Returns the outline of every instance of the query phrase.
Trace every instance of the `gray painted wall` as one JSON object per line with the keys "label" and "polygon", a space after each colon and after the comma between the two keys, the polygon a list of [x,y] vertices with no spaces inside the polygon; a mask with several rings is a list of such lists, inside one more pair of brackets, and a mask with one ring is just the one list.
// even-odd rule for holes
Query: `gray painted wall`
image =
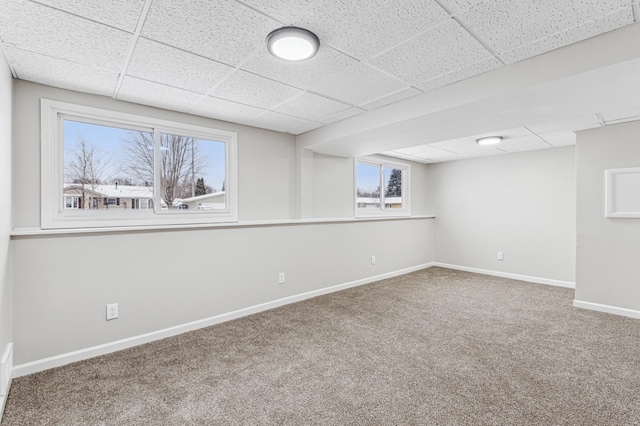
{"label": "gray painted wall", "polygon": [[64,90],[23,81],[16,81],[14,109],[15,123],[14,159],[16,166],[13,171],[14,181],[13,204],[14,228],[40,227],[40,99],[44,98],[141,115],[238,132],[239,220],[289,219],[295,200],[295,138],[291,135],[165,110],[119,101],[105,97]]}
{"label": "gray painted wall", "polygon": [[[12,244],[13,255],[15,364],[21,364],[170,327],[310,291],[379,275],[427,263],[433,260],[432,219],[411,220],[287,225],[80,235],[14,237]],[[117,101],[112,99],[16,81],[14,102],[14,137],[13,202],[14,226],[18,228],[39,227],[40,207],[40,97],[231,130],[238,132],[239,182],[239,220],[289,219],[296,208],[296,158],[294,136]],[[105,304],[119,302],[121,316],[115,321],[105,321]],[[328,157],[324,162],[325,171],[342,170],[344,159]],[[331,211],[335,198],[328,196],[314,203],[321,211]],[[353,162],[349,159],[351,180],[337,182],[353,194]],[[417,205],[427,205],[425,192],[416,191]],[[279,272],[286,272],[286,284],[277,285]],[[314,177],[319,186],[326,175]],[[335,214],[347,215],[342,206]],[[376,265],[371,265],[371,255],[376,255]]]}
{"label": "gray painted wall", "polygon": [[[68,236],[64,237],[20,238],[13,241],[14,261],[15,363],[19,364],[146,333],[298,294],[431,262],[432,219],[413,220],[256,227],[248,228]],[[120,318],[109,322],[105,321],[105,304],[119,302]],[[286,284],[278,285],[278,272],[286,272]],[[376,265],[371,265],[370,255],[376,255]],[[390,241],[402,241],[402,249]]]}
{"label": "gray painted wall", "polygon": [[[354,217],[354,186],[355,182],[354,171],[354,159],[350,158],[329,156],[315,153],[313,162],[314,184],[313,190],[314,202],[314,218],[329,218]],[[410,163],[411,171],[410,183],[411,209],[411,215],[426,215],[431,214],[427,189],[428,166],[424,164],[408,161],[389,158],[390,161]],[[377,156],[384,159],[385,157]]]}
{"label": "gray painted wall", "polygon": [[[575,282],[575,159],[573,147],[567,147],[429,165],[428,191],[435,212],[435,257],[438,262],[487,270],[564,281]],[[496,259],[498,250],[504,252],[504,262]]]}
{"label": "gray painted wall", "polygon": [[10,247],[11,215],[11,203],[6,201],[11,199],[12,159],[12,77],[8,65],[1,51],[0,54],[0,199],[5,201],[0,203],[0,357],[4,354],[7,344],[12,341],[12,316]]}
{"label": "gray painted wall", "polygon": [[631,122],[585,131],[578,133],[576,149],[578,190],[577,195],[577,225],[576,300],[640,311],[640,219],[622,219],[604,218],[605,196],[605,170],[610,169],[640,166],[640,122]]}

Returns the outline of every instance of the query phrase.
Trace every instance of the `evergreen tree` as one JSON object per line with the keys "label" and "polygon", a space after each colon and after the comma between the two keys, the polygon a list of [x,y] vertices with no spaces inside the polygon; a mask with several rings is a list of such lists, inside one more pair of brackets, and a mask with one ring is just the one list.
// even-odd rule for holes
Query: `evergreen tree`
{"label": "evergreen tree", "polygon": [[195,196],[205,195],[207,193],[206,188],[204,181],[204,178],[198,178],[196,183],[195,190]]}
{"label": "evergreen tree", "polygon": [[398,197],[402,196],[402,171],[398,169],[393,169],[388,183],[387,185],[386,192],[385,196],[390,197]]}

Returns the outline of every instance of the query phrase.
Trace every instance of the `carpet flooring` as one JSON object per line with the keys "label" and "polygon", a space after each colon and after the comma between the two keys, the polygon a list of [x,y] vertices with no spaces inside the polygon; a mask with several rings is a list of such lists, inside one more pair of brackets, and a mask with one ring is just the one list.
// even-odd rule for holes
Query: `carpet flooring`
{"label": "carpet flooring", "polygon": [[432,267],[422,271],[315,298],[185,334],[13,380],[2,425],[428,425],[640,425],[640,321],[572,307],[573,290]]}

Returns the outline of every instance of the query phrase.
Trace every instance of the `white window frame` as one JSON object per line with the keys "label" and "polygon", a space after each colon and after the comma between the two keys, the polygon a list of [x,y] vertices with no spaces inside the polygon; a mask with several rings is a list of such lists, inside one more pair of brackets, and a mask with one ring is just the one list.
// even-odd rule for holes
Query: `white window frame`
{"label": "white window frame", "polygon": [[[382,158],[371,156],[354,159],[354,216],[357,218],[383,217],[401,217],[410,216],[410,164]],[[358,164],[365,164],[380,167],[380,209],[370,208],[359,208],[357,200],[358,198],[358,175],[357,170]],[[403,170],[402,191],[403,207],[399,209],[397,208],[386,208],[384,201],[385,200],[384,171],[385,167]]]}
{"label": "white window frame", "polygon": [[[79,207],[79,196],[71,195],[64,195],[64,202],[63,206],[65,210],[74,209],[78,209]],[[67,199],[71,199],[70,203],[72,207],[67,207]]]}
{"label": "white window frame", "polygon": [[[115,111],[45,99],[41,99],[41,229],[117,227],[202,224],[237,221],[237,134],[233,132]],[[64,148],[63,119],[149,131],[154,134],[156,158],[154,186],[154,209],[132,209],[113,211],[64,209]],[[226,210],[162,210],[159,200],[159,179],[160,132],[226,143],[225,176]]]}

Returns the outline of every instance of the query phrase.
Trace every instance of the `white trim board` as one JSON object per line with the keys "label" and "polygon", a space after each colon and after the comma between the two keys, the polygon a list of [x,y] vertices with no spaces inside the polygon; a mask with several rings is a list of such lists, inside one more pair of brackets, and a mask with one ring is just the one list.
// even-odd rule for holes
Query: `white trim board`
{"label": "white trim board", "polygon": [[573,306],[579,308],[607,313],[617,315],[624,316],[637,319],[640,319],[640,311],[624,308],[590,302],[583,301],[577,300],[573,300]]}
{"label": "white trim board", "polygon": [[13,366],[13,377],[19,377],[27,375],[117,351],[195,330],[293,303],[314,297],[386,279],[431,267],[434,263],[427,263],[415,266],[370,277],[283,298],[230,312],[152,332],[71,352]]}
{"label": "white trim board", "polygon": [[487,275],[513,279],[523,281],[554,286],[575,289],[575,283],[573,282],[550,279],[523,275],[503,272],[488,270],[456,265],[449,264],[438,262],[432,262],[432,266],[436,266],[451,269]]}
{"label": "white trim board", "polygon": [[8,344],[0,362],[0,422],[2,419],[4,410],[10,389],[13,377],[13,342],[8,343]]}

